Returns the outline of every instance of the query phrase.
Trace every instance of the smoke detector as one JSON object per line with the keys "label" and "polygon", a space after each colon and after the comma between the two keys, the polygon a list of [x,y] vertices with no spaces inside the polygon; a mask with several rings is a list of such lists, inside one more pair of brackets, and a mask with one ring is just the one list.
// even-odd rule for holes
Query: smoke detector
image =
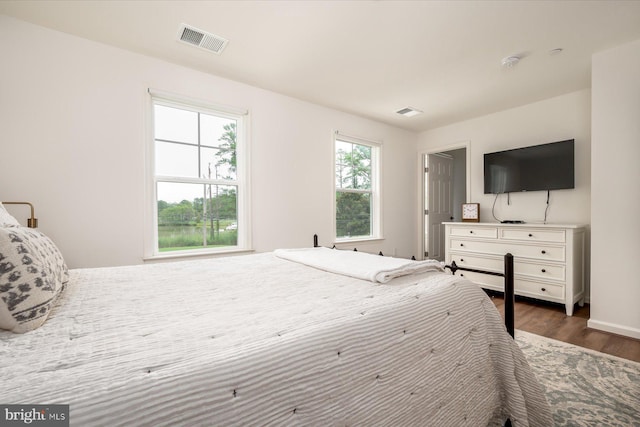
{"label": "smoke detector", "polygon": [[518,64],[521,58],[518,56],[509,56],[504,58],[503,58],[501,62],[502,66],[506,68],[511,68]]}
{"label": "smoke detector", "polygon": [[177,38],[180,42],[194,46],[214,53],[220,55],[228,43],[228,40],[214,34],[203,31],[185,24],[181,24],[179,29]]}

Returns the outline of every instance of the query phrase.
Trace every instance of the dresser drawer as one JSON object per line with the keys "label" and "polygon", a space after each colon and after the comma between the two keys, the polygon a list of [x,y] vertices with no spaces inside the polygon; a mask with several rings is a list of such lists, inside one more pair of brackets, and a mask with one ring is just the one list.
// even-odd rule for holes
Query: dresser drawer
{"label": "dresser drawer", "polygon": [[[514,288],[515,294],[534,298],[538,298],[550,301],[563,302],[565,289],[564,285],[558,284],[550,284],[532,281],[520,278],[514,278]],[[477,284],[483,288],[504,292],[504,278],[499,276],[495,276],[479,273],[458,271],[455,275],[461,276]]]}
{"label": "dresser drawer", "polygon": [[536,278],[563,281],[565,280],[565,265],[544,264],[538,263],[514,262],[514,273],[517,275],[522,275],[531,276]]}
{"label": "dresser drawer", "polygon": [[458,271],[454,274],[457,276],[463,277],[475,283],[481,287],[494,290],[504,292],[504,278],[499,276],[495,276],[484,274],[472,272],[462,271]]}
{"label": "dresser drawer", "polygon": [[500,228],[500,238],[507,240],[518,240],[536,242],[544,242],[565,243],[565,230],[552,230],[532,229],[502,228]]}
{"label": "dresser drawer", "polygon": [[494,227],[490,227],[470,226],[460,227],[452,226],[450,230],[450,235],[453,236],[476,237],[483,238],[491,238],[496,239],[498,236],[498,229]]}
{"label": "dresser drawer", "polygon": [[535,282],[526,280],[516,279],[515,282],[515,286],[516,292],[520,295],[536,298],[540,298],[548,300],[554,299],[561,302],[564,298],[564,285],[560,285]]}
{"label": "dresser drawer", "polygon": [[565,248],[562,246],[536,245],[527,245],[525,244],[515,245],[507,243],[486,241],[469,240],[452,238],[450,241],[449,250],[460,252],[472,252],[504,256],[505,253],[511,253],[514,257],[518,257],[535,259],[553,261],[565,261]]}
{"label": "dresser drawer", "polygon": [[[561,281],[565,281],[565,266],[562,264],[548,264],[524,262],[514,261],[514,275],[528,276],[535,278]],[[458,267],[487,270],[502,273],[504,270],[504,258],[489,258],[457,253],[452,253],[449,261],[455,261]]]}
{"label": "dresser drawer", "polygon": [[502,273],[504,269],[504,258],[488,258],[475,256],[467,254],[452,253],[450,261],[455,261],[459,267],[481,269],[494,271],[500,273]]}

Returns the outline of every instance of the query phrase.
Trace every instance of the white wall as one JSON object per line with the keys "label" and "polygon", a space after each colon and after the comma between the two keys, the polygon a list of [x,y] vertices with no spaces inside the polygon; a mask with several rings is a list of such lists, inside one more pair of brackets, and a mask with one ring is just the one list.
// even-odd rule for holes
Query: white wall
{"label": "white wall", "polygon": [[597,54],[593,56],[592,81],[592,209],[591,317],[587,326],[634,337],[640,339],[640,282],[635,264],[640,257],[640,190],[640,89],[640,40]]}
{"label": "white wall", "polygon": [[[551,201],[547,219],[548,223],[571,223],[590,224],[590,90],[584,90],[562,96],[462,122],[425,132],[419,135],[418,151],[424,151],[452,145],[460,141],[470,141],[470,202],[479,202],[481,207],[481,221],[486,222],[495,222],[492,213],[492,206],[495,199],[494,195],[484,194],[483,179],[483,153],[540,144],[569,139],[575,139],[576,188],[571,190],[557,190],[551,192]],[[546,192],[511,193],[511,205],[507,205],[507,195],[499,196],[496,206],[496,217],[500,219],[519,219],[530,223],[543,222],[546,205]]]}
{"label": "white wall", "polygon": [[[590,120],[591,108],[590,89],[572,93],[428,131],[419,135],[418,151],[423,152],[454,145],[461,141],[469,141],[470,149],[470,202],[481,203],[481,222],[496,222],[491,211],[496,195],[484,194],[483,161],[484,153],[575,138],[575,189],[551,191],[547,223],[578,224],[590,225],[591,155],[591,133]],[[544,190],[539,192],[511,193],[509,206],[505,195],[500,195],[495,205],[495,216],[499,219],[523,220],[528,223],[539,223],[544,221],[547,194]],[[587,249],[586,264],[588,274],[589,254]],[[586,288],[589,295],[589,281],[587,273]]]}
{"label": "white wall", "polygon": [[382,189],[385,241],[357,246],[366,251],[412,256],[418,237],[413,229],[417,210],[416,191],[415,134],[372,121],[154,59],[40,27],[0,15],[0,50],[3,64],[0,68],[0,200],[26,200],[34,202],[41,229],[58,244],[70,267],[110,266],[141,263],[143,258],[145,191],[145,148],[148,87],[222,104],[250,109],[251,116],[252,208],[253,248],[258,251],[311,245],[313,233],[319,234],[321,244],[332,245],[332,130],[339,130],[348,134],[384,141]]}

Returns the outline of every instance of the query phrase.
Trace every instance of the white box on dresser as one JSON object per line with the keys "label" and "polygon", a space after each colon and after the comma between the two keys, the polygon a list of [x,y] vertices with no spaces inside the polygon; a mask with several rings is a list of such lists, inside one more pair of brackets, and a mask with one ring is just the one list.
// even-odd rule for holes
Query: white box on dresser
{"label": "white box on dresser", "polygon": [[[445,222],[446,247],[445,252],[447,265],[454,261],[458,266],[502,272],[504,267],[503,255],[510,252],[514,257],[514,272],[515,294],[565,304],[567,316],[572,316],[575,302],[582,306],[585,298],[584,273],[585,227],[581,225],[563,224],[517,224]],[[504,281],[501,277],[472,272],[459,271],[455,274],[463,275],[486,289],[504,291]]]}

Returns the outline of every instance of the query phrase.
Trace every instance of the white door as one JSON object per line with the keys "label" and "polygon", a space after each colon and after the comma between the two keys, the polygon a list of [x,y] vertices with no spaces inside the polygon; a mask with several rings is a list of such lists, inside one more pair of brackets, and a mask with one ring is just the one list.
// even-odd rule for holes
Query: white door
{"label": "white door", "polygon": [[425,222],[425,242],[424,246],[427,250],[426,257],[444,262],[445,252],[445,245],[444,226],[441,222],[451,221],[453,218],[453,205],[452,200],[453,186],[453,160],[451,156],[444,154],[439,153],[435,154],[428,154],[426,163],[427,167],[425,171]]}

